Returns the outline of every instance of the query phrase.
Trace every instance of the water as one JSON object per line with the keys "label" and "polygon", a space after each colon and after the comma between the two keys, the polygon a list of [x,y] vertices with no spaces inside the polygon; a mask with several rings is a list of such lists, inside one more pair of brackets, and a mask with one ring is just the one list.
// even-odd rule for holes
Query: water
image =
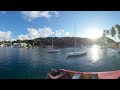
{"label": "water", "polygon": [[62,68],[71,70],[88,72],[92,71],[107,71],[116,70],[120,69],[120,55],[117,53],[118,49],[117,50],[113,49],[100,49],[100,47],[93,46],[95,47],[91,48],[78,48],[81,50],[87,50],[88,54],[84,56],[71,57],[67,57],[66,54],[67,53],[75,50],[73,48],[59,49],[62,51],[58,53],[47,53],[48,49],[42,48],[41,49],[37,48],[32,49],[20,48],[1,47],[0,50],[0,79],[45,79],[47,75],[51,68],[55,68],[58,69]]}

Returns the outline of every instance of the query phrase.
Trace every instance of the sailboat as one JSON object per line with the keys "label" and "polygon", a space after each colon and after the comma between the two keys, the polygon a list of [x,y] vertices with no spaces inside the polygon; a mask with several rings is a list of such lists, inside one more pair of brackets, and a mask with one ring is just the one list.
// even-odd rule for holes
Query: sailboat
{"label": "sailboat", "polygon": [[[66,52],[67,57],[73,56],[77,56],[86,55],[88,53],[85,51],[78,51],[76,48],[76,31],[75,33],[75,46],[74,44],[75,48],[75,51],[67,53]],[[75,30],[75,24],[74,26],[74,32]]]}
{"label": "sailboat", "polygon": [[53,36],[52,38],[52,49],[47,52],[50,53],[56,53],[61,51],[57,49],[53,49]]}

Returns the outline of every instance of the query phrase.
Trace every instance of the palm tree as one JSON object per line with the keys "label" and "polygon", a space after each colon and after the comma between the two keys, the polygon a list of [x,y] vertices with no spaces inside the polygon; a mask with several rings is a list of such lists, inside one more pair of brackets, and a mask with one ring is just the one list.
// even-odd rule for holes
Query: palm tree
{"label": "palm tree", "polygon": [[107,41],[106,40],[106,36],[110,34],[109,30],[104,30],[103,32],[103,36],[104,44],[104,46]]}
{"label": "palm tree", "polygon": [[101,49],[103,44],[105,47],[105,42],[106,34],[106,30],[104,30],[102,36],[101,45],[102,43],[101,47]]}
{"label": "palm tree", "polygon": [[105,31],[104,29],[103,34],[106,38],[106,30]]}
{"label": "palm tree", "polygon": [[[107,38],[110,35],[110,31],[109,30],[106,30],[106,35],[107,35]],[[108,39],[107,39],[108,40]],[[108,41],[107,41],[108,42]]]}
{"label": "palm tree", "polygon": [[120,33],[118,36],[119,40],[120,38]]}
{"label": "palm tree", "polygon": [[115,26],[118,32],[118,38],[120,41],[120,25],[119,24],[115,25]]}
{"label": "palm tree", "polygon": [[103,36],[104,44],[105,46],[105,42],[106,38],[105,40],[106,36],[106,30],[103,31]]}
{"label": "palm tree", "polygon": [[110,34],[109,30],[106,30],[106,35],[109,35]]}
{"label": "palm tree", "polygon": [[115,43],[116,41],[116,37],[115,39],[116,32],[115,27],[112,27],[111,32],[111,36],[114,37]]}

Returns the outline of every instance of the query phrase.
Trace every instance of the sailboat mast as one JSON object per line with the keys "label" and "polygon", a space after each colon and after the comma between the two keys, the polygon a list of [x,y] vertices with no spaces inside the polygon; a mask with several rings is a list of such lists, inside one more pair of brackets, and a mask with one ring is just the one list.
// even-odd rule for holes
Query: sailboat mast
{"label": "sailboat mast", "polygon": [[53,35],[52,37],[52,49],[53,47]]}
{"label": "sailboat mast", "polygon": [[74,28],[75,40],[75,49],[76,47],[76,25],[74,23]]}

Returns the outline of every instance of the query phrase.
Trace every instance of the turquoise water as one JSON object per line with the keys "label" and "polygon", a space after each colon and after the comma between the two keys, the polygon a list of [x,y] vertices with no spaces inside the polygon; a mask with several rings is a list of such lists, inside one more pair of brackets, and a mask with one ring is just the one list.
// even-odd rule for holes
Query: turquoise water
{"label": "turquoise water", "polygon": [[37,48],[30,49],[22,48],[15,48],[5,47],[1,47],[0,50],[0,79],[45,79],[47,75],[47,74],[50,70],[52,68],[60,69],[61,68],[78,71],[83,71],[87,72],[92,71],[107,71],[116,70],[120,69],[120,55],[117,53],[118,49],[101,49],[100,47],[88,48],[77,48],[84,51],[85,50],[87,50],[87,55],[83,56],[71,57],[67,57],[66,54],[67,53],[75,50],[73,48],[69,48],[59,49],[62,51],[58,53],[47,53],[48,49],[42,48],[41,49]]}

